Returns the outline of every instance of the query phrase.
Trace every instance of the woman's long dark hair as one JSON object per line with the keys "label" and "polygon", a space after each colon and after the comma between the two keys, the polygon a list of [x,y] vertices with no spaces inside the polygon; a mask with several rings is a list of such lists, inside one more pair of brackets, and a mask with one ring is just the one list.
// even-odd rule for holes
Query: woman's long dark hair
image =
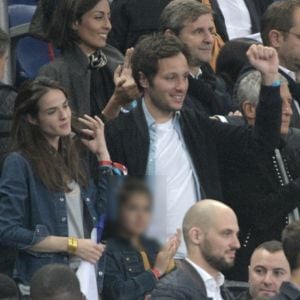
{"label": "woman's long dark hair", "polygon": [[101,0],[60,0],[57,6],[53,16],[52,23],[48,32],[47,36],[55,46],[63,50],[73,48],[76,43],[80,42],[80,39],[77,33],[72,27],[75,21],[79,21],[80,22],[83,15],[87,12],[93,9]]}
{"label": "woman's long dark hair", "polygon": [[69,184],[70,180],[75,180],[80,186],[87,186],[87,175],[81,163],[78,146],[72,136],[61,137],[58,150],[54,149],[48,142],[42,133],[38,125],[31,124],[28,120],[28,116],[37,119],[39,110],[38,102],[46,93],[53,89],[62,91],[67,99],[67,93],[59,84],[52,80],[40,77],[32,81],[25,83],[18,95],[16,99],[13,117],[12,134],[12,145],[13,151],[19,151],[29,160],[32,165],[34,170],[39,178],[48,189],[55,192],[64,192],[69,191]]}

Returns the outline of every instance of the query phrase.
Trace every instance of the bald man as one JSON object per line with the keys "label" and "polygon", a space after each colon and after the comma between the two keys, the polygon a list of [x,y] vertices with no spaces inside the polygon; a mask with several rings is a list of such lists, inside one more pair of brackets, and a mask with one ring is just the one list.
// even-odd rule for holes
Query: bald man
{"label": "bald man", "polygon": [[224,277],[221,272],[225,271],[234,265],[236,252],[240,247],[238,236],[239,228],[237,218],[232,209],[220,202],[213,200],[202,200],[191,207],[185,215],[183,223],[183,233],[188,253],[186,259],[179,262],[176,270],[164,277],[158,284],[152,295],[152,299],[165,300],[163,299],[195,300],[211,298],[215,300],[225,300],[232,299],[232,295],[223,287],[224,281]]}

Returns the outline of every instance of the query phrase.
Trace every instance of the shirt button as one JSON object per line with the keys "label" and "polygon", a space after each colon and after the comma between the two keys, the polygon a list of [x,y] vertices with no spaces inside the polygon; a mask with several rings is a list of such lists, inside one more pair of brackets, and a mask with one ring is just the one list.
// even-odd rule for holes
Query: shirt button
{"label": "shirt button", "polygon": [[98,275],[102,277],[103,276],[103,272],[101,270],[100,272],[99,270]]}
{"label": "shirt button", "polygon": [[132,268],[129,268],[128,271],[131,272],[132,272]]}
{"label": "shirt button", "polygon": [[59,200],[61,201],[59,202],[64,202],[64,198],[61,197]]}
{"label": "shirt button", "polygon": [[93,217],[93,220],[96,221],[98,219],[95,217]]}
{"label": "shirt button", "polygon": [[126,261],[130,261],[130,258],[128,257],[127,256]]}
{"label": "shirt button", "polygon": [[86,198],[86,202],[90,202],[90,198]]}
{"label": "shirt button", "polygon": [[61,220],[62,222],[66,222],[66,217],[62,217]]}

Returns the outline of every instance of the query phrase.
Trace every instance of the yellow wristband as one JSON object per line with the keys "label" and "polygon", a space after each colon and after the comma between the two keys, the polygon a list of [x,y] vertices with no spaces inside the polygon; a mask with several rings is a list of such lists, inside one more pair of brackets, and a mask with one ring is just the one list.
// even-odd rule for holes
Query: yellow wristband
{"label": "yellow wristband", "polygon": [[68,252],[72,254],[76,254],[75,253],[78,247],[78,239],[74,237],[69,237],[68,240]]}

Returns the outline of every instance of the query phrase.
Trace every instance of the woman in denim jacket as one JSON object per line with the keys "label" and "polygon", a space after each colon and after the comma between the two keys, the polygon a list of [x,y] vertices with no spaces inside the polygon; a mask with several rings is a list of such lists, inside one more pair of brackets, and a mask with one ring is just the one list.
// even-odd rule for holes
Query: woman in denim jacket
{"label": "woman in denim jacket", "polygon": [[[104,136],[104,125],[98,117],[93,118],[86,115],[78,120],[85,129],[79,130],[77,135],[72,134],[71,113],[66,92],[58,84],[47,78],[41,78],[28,83],[20,92],[16,100],[13,121],[12,135],[14,139],[13,147],[14,151],[6,158],[0,183],[0,244],[17,248],[19,252],[16,262],[15,278],[24,294],[28,294],[28,289],[32,275],[42,266],[52,263],[59,263],[68,264],[75,271],[83,259],[94,264],[98,262],[104,250],[104,246],[93,242],[89,239],[91,231],[96,224],[104,206],[104,196],[108,183],[108,176],[113,173],[113,164],[111,163]],[[99,163],[99,179],[96,184],[89,177],[80,159],[78,144],[82,144],[96,156]]]}
{"label": "woman in denim jacket", "polygon": [[162,247],[154,240],[144,236],[151,218],[151,213],[152,199],[150,191],[144,183],[134,179],[127,179],[119,191],[117,209],[113,229],[113,236],[108,242],[105,254],[105,272],[103,290],[103,300],[144,300],[155,286],[157,281],[166,273],[174,267],[173,257],[175,254],[180,243],[180,233],[179,231]]}

